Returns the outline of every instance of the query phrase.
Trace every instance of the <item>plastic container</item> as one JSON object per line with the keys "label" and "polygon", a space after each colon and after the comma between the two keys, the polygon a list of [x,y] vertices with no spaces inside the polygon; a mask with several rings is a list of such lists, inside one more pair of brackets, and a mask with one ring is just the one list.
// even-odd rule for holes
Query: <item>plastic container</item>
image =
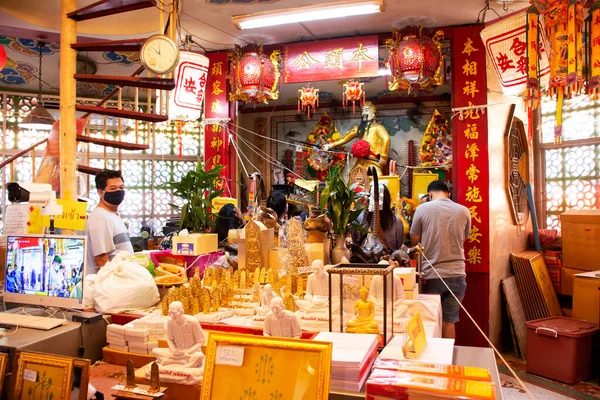
{"label": "plastic container", "polygon": [[590,322],[563,317],[552,317],[526,322],[528,333],[528,348],[527,371],[545,377],[566,383],[573,384],[591,377],[592,340],[598,331],[598,326]]}

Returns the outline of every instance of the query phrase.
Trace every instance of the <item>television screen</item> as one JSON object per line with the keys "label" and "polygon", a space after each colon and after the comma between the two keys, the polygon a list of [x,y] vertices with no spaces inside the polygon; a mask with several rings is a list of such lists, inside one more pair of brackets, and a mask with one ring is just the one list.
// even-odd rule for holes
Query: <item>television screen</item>
{"label": "television screen", "polygon": [[7,241],[6,272],[5,281],[5,300],[28,304],[37,304],[73,308],[81,308],[83,297],[84,264],[86,257],[86,239],[82,236],[68,236],[47,235],[43,236],[8,236]]}

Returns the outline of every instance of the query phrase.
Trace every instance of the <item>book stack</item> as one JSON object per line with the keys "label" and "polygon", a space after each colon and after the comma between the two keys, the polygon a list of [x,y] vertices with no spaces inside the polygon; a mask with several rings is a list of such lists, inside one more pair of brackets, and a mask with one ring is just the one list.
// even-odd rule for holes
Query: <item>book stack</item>
{"label": "book stack", "polygon": [[337,392],[360,392],[368,376],[372,365],[377,355],[378,345],[378,335],[374,334],[358,334],[327,332],[321,332],[312,340],[328,342],[332,342],[332,363],[331,368],[330,391]]}
{"label": "book stack", "polygon": [[491,382],[491,375],[489,370],[482,368],[439,364],[414,361],[393,360],[378,358],[374,364],[372,372],[366,384],[366,400],[420,399],[468,399],[495,400],[496,386]]}
{"label": "book stack", "polygon": [[415,268],[395,268],[393,274],[401,278],[405,293],[407,299],[411,300],[415,300],[419,298],[418,286],[416,280],[416,272]]}
{"label": "book stack", "polygon": [[165,338],[166,334],[165,322],[170,318],[154,314],[150,314],[142,318],[133,321],[125,325],[111,324],[107,326],[107,340],[109,348],[121,351],[142,354],[151,354],[153,349],[158,347],[158,341]]}

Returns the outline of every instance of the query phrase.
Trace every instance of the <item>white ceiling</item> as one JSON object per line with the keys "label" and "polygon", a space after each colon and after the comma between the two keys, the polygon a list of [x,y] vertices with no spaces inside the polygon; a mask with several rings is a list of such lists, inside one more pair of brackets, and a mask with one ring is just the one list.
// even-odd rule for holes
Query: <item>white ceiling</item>
{"label": "white ceiling", "polygon": [[[349,36],[391,32],[392,28],[413,25],[436,27],[469,24],[475,23],[481,10],[486,4],[485,0],[385,0],[385,11],[380,14],[302,23],[244,31],[237,30],[231,22],[231,16],[270,10],[339,2],[339,0],[256,0],[253,4],[241,3],[237,0],[181,0],[181,10],[179,35],[181,39],[187,34],[193,35],[194,41],[208,51],[230,49],[236,44],[255,42],[266,44],[274,44]],[[60,29],[60,0],[0,0],[0,35],[28,39],[44,37],[58,45],[58,33]],[[132,37],[146,37],[158,30],[158,9],[147,9],[78,23],[78,32],[83,36],[98,38]],[[102,53],[91,53],[83,55],[96,63],[98,68],[97,74],[127,75],[133,71],[137,65],[123,65],[106,58]],[[44,92],[57,93],[60,77],[58,69],[59,52],[57,47],[55,52],[44,57]],[[22,62],[33,66],[32,74],[37,76],[38,60],[34,54],[7,48],[8,57],[16,63]],[[501,15],[528,7],[526,0],[517,0],[501,4],[491,0],[490,7]],[[37,91],[37,78],[19,86],[0,81],[0,89],[18,91]],[[297,90],[301,85],[287,85],[281,97],[284,105],[297,95]],[[385,87],[384,78],[378,78],[368,85],[368,94],[377,93]],[[330,82],[325,91],[336,92],[340,82]],[[494,11],[487,11],[486,22],[498,18]],[[93,0],[78,0],[79,8],[91,4]],[[211,4],[216,1],[226,1],[226,4]]]}

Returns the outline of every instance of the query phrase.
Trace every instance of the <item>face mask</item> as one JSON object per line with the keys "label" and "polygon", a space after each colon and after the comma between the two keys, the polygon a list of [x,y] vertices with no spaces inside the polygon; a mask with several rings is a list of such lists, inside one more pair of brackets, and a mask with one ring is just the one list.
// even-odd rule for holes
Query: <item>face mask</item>
{"label": "face mask", "polygon": [[119,205],[123,202],[125,195],[125,190],[116,190],[118,191],[110,192],[105,192],[104,195],[104,200],[110,204],[118,206]]}

